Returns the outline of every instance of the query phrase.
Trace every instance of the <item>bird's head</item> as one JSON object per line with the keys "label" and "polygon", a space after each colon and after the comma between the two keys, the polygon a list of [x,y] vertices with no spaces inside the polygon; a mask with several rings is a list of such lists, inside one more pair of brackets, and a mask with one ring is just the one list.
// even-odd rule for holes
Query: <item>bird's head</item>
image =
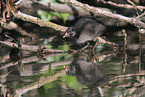
{"label": "bird's head", "polygon": [[67,37],[71,38],[75,37],[76,33],[74,29],[74,27],[69,27],[66,31],[65,36],[64,34],[63,38]]}

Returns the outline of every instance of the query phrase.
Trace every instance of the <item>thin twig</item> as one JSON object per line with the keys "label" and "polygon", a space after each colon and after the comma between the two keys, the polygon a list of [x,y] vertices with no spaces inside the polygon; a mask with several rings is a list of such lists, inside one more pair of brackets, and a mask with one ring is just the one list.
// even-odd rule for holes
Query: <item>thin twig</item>
{"label": "thin twig", "polygon": [[136,11],[138,17],[139,15],[136,5],[134,4],[135,3],[130,0],[127,0],[127,2],[131,4],[134,8]]}
{"label": "thin twig", "polygon": [[124,50],[123,48],[124,52],[123,50],[124,56],[123,69],[123,73],[125,73],[127,64],[127,58],[128,58],[126,53],[127,41],[127,34],[125,30],[123,28],[122,30],[124,38]]}
{"label": "thin twig", "polygon": [[[111,1],[99,0],[105,4],[107,4],[117,7],[130,9],[134,8],[134,6],[127,4],[118,4],[114,2]],[[143,11],[145,8],[144,6],[137,6],[135,7],[141,11]]]}

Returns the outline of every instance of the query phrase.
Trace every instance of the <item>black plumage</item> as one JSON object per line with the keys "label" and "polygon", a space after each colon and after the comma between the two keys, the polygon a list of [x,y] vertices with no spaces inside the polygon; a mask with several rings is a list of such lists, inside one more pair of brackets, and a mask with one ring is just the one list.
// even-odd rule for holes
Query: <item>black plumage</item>
{"label": "black plumage", "polygon": [[80,45],[86,43],[87,41],[91,41],[95,39],[99,36],[100,36],[100,35],[106,28],[102,21],[99,19],[92,17],[86,17],[82,18],[76,22],[74,26],[69,27],[66,31],[65,36],[64,34],[63,38],[68,37],[75,43],[73,44]]}

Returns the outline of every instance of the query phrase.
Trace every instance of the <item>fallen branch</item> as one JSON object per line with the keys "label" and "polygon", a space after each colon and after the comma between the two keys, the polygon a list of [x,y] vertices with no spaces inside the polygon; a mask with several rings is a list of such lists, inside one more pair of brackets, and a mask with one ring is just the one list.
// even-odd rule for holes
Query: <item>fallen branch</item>
{"label": "fallen branch", "polygon": [[58,25],[56,24],[48,21],[44,21],[37,17],[36,17],[29,15],[26,14],[19,11],[18,12],[16,16],[16,18],[22,19],[22,20],[30,22],[37,24],[42,27],[48,27],[60,32],[63,32],[59,34],[63,34],[66,30],[68,28],[60,25]]}
{"label": "fallen branch", "polygon": [[119,14],[115,14],[109,11],[108,11],[101,9],[95,8],[97,7],[90,6],[87,4],[82,4],[82,3],[75,0],[58,0],[64,3],[69,3],[71,5],[80,7],[86,10],[87,11],[94,13],[92,14],[97,14],[98,16],[101,15],[105,17],[107,17],[115,19],[121,21],[127,22],[131,24],[132,24],[138,28],[145,28],[145,23],[140,21],[140,20],[136,18],[132,18],[124,16]]}
{"label": "fallen branch", "polygon": [[[48,47],[46,46],[39,46],[25,45],[23,44],[21,48],[22,50],[26,50],[31,51],[45,53],[65,53],[68,51],[58,50],[52,49],[48,49]],[[97,38],[99,43],[106,44],[112,47],[113,46],[119,46],[117,44],[106,40],[100,37]],[[8,42],[2,41],[0,41],[1,46],[2,45],[6,45],[6,46],[19,48],[17,44],[15,43]]]}
{"label": "fallen branch", "polygon": [[[47,46],[39,46],[25,45],[23,44],[21,47],[22,50],[26,50],[35,52],[48,53],[64,53],[67,51],[60,50],[50,49],[49,50]],[[19,48],[17,44],[15,43],[8,42],[2,41],[0,41],[0,44],[11,47]]]}
{"label": "fallen branch", "polygon": [[31,11],[35,12],[40,9],[43,10],[47,11],[51,11],[60,12],[73,14],[78,16],[82,16],[91,15],[91,13],[87,11],[86,11],[82,8],[73,6],[69,6],[65,4],[55,3],[49,3],[38,1],[33,2],[35,1],[24,1],[18,6],[20,10],[23,9],[29,9],[26,11]]}
{"label": "fallen branch", "polygon": [[36,43],[39,39],[40,38],[36,35],[32,33],[27,33],[27,31],[20,27],[15,23],[11,21],[12,22],[3,24],[3,28],[10,30],[17,30],[15,31],[22,33],[20,34],[25,35],[32,38],[34,39],[30,42],[26,44],[32,44]]}
{"label": "fallen branch", "polygon": [[[110,1],[100,0],[98,0],[105,4],[107,4],[117,7],[121,8],[134,9],[134,6],[127,4],[118,4],[114,2]],[[141,11],[143,11],[145,8],[144,6],[137,6],[135,7]]]}
{"label": "fallen branch", "polygon": [[[61,26],[57,24],[46,21],[44,21],[36,17],[35,17],[22,13],[19,11],[17,16],[16,17],[21,19],[25,21],[27,21],[38,24],[39,26],[50,27],[57,31],[61,31],[60,35],[61,34],[65,34],[64,33],[68,27]],[[105,44],[106,44],[106,43],[110,45],[114,45],[116,43],[110,42],[100,37],[98,39],[100,43]],[[38,50],[37,47],[35,51]]]}

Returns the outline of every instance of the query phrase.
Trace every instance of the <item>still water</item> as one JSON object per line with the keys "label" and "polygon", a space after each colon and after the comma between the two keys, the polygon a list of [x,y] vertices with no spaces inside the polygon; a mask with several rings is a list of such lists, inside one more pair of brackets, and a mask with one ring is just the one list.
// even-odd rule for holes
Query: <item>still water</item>
{"label": "still water", "polygon": [[[98,44],[95,51],[93,53],[89,47],[83,51],[76,53],[65,53],[45,54],[35,53],[27,51],[22,51],[22,56],[17,56],[13,57],[9,55],[12,50],[12,48],[4,47],[0,48],[1,55],[0,56],[0,84],[1,94],[0,92],[1,97],[134,97],[145,96],[145,88],[144,84],[145,79],[144,77],[145,73],[144,58],[145,60],[144,49],[144,45],[139,45],[136,41],[132,42],[127,41],[131,44],[127,44],[127,49],[116,49],[109,47],[105,48],[102,44]],[[64,40],[63,44],[59,44],[55,49],[67,50],[71,49]],[[119,44],[121,39],[124,44],[123,37],[119,38],[119,37],[111,41],[119,39]],[[52,49],[53,42],[50,46]],[[44,40],[44,44],[48,41]]]}

